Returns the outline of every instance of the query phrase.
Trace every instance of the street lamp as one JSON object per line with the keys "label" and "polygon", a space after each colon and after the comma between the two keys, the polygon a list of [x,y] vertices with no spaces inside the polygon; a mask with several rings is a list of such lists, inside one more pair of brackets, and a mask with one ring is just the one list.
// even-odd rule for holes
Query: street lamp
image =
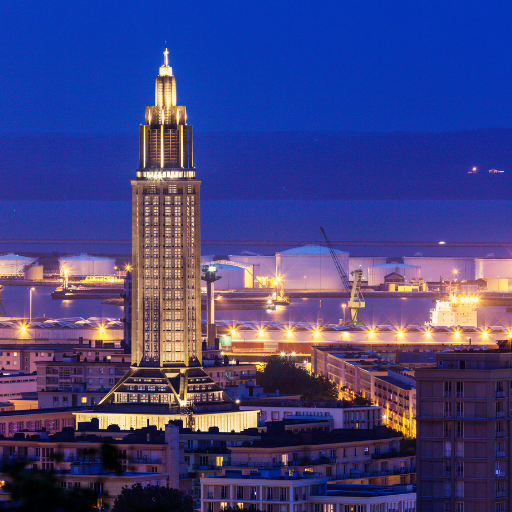
{"label": "street lamp", "polygon": [[31,287],[29,293],[29,320],[31,323],[32,319],[32,292],[36,289],[33,287]]}
{"label": "street lamp", "polygon": [[347,324],[346,323],[346,310],[347,304],[343,303],[341,305],[343,312],[343,325]]}

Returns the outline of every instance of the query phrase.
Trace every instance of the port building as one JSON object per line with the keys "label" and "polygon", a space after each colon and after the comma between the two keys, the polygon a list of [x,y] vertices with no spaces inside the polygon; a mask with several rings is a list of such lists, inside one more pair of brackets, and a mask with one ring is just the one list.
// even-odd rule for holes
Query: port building
{"label": "port building", "polygon": [[409,282],[412,280],[419,280],[420,276],[420,267],[418,266],[397,262],[390,262],[373,266],[368,269],[368,286],[379,286],[387,282],[387,278],[392,274],[395,274],[397,278],[403,278],[403,282]]}

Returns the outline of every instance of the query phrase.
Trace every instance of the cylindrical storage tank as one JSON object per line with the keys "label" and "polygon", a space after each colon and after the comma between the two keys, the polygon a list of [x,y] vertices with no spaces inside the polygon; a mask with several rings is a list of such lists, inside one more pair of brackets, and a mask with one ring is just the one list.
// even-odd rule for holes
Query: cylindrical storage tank
{"label": "cylindrical storage tank", "polygon": [[362,281],[368,281],[368,272],[369,268],[377,265],[386,263],[387,259],[386,257],[352,257],[352,255],[349,259],[349,272],[356,270],[360,270],[363,272]]}
{"label": "cylindrical storage tank", "polygon": [[[282,278],[285,290],[339,290],[344,288],[337,270],[335,266],[328,248],[321,246],[310,245],[302,247],[296,248],[281,252],[276,254],[276,272],[277,276]],[[335,250],[337,256],[342,267],[351,280],[351,276],[348,274],[349,262],[349,256],[347,252]]]}
{"label": "cylindrical storage tank", "polygon": [[411,279],[420,279],[420,267],[401,263],[386,263],[371,267],[368,271],[368,286],[378,286],[385,283],[385,277],[394,272],[404,277],[406,283],[410,282]]}
{"label": "cylindrical storage tank", "polygon": [[32,264],[36,259],[34,258],[17,255],[13,253],[7,253],[9,254],[0,255],[0,276],[7,276],[19,274],[23,273],[26,266]]}
{"label": "cylindrical storage tank", "polygon": [[42,265],[35,265],[28,268],[24,276],[26,280],[43,280],[43,271],[44,269]]}
{"label": "cylindrical storage tank", "polygon": [[512,259],[494,259],[480,258],[475,260],[475,279],[487,279],[491,278],[512,279]]}
{"label": "cylindrical storage tank", "polygon": [[246,269],[232,265],[222,264],[217,264],[213,261],[212,265],[215,265],[218,269],[216,276],[222,278],[214,283],[214,289],[217,290],[242,289],[245,287],[245,275]]}
{"label": "cylindrical storage tank", "polygon": [[115,276],[115,260],[111,258],[92,256],[85,254],[80,255],[70,256],[59,258],[59,262],[61,273],[66,268],[69,276]]}

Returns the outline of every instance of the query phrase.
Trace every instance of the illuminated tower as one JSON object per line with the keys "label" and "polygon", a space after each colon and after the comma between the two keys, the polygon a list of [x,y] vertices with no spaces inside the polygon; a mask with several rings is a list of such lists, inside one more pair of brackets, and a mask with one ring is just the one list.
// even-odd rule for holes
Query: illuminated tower
{"label": "illuminated tower", "polygon": [[224,409],[233,403],[201,368],[200,196],[200,181],[196,179],[196,171],[193,165],[192,126],[187,124],[186,108],[176,103],[176,79],[168,62],[167,48],[164,53],[164,62],[156,79],[155,105],[146,107],[146,123],[140,127],[140,161],[135,180],[131,181],[132,191],[132,341],[130,370],[102,400],[99,407],[111,410],[163,408],[173,413],[200,411],[202,406],[210,411],[217,406]]}

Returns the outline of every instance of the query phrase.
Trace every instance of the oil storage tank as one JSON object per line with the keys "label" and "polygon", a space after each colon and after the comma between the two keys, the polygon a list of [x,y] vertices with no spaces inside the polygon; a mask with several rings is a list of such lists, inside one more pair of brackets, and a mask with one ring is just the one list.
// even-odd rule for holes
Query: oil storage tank
{"label": "oil storage tank", "polygon": [[107,257],[92,256],[85,254],[79,254],[81,255],[67,256],[59,258],[59,264],[61,272],[66,268],[69,276],[79,276],[83,277],[90,276],[111,276],[115,275],[115,260]]}
{"label": "oil storage tank", "polygon": [[0,255],[0,276],[11,276],[19,274],[23,274],[25,267],[34,263],[36,259],[29,257],[17,255],[13,253],[9,253]]}
{"label": "oil storage tank", "polygon": [[491,278],[512,279],[512,259],[508,258],[477,258],[475,261],[475,279],[487,279]]}
{"label": "oil storage tank", "polygon": [[[329,251],[327,247],[312,245],[290,249],[276,254],[276,275],[282,278],[285,290],[339,290],[344,288]],[[346,273],[348,273],[349,263],[349,253],[336,250],[335,251],[339,260]]]}

